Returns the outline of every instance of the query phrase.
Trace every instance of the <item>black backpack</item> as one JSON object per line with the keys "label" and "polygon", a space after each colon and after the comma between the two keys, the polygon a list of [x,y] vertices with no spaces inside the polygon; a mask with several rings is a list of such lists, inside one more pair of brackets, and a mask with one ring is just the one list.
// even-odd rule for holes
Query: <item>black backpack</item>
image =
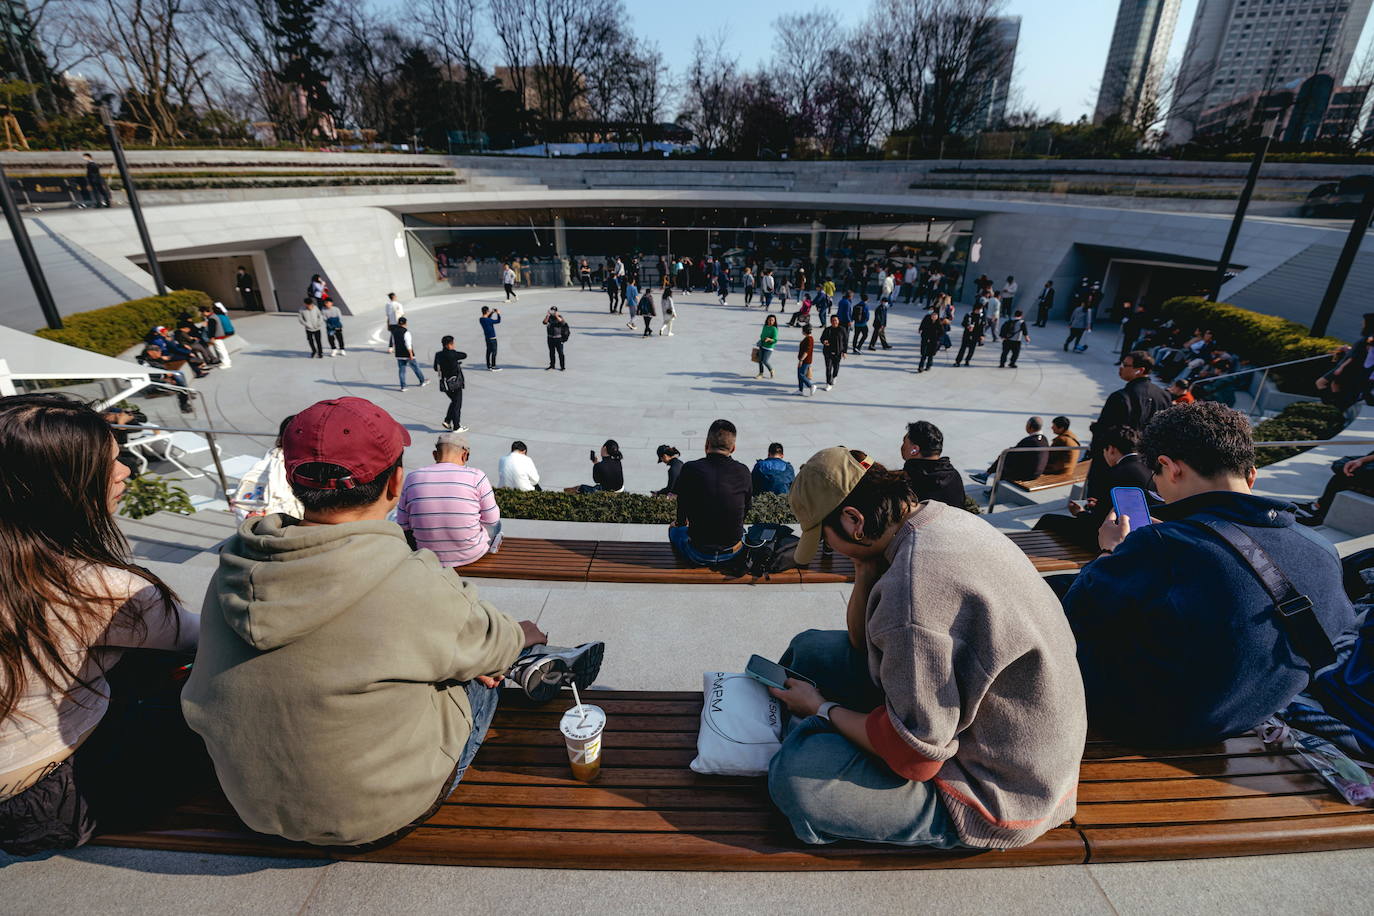
{"label": "black backpack", "polygon": [[720,569],[732,575],[769,579],[773,572],[780,572],[796,567],[795,548],[801,539],[794,535],[791,526],[769,523],[750,525],[743,538],[744,549]]}

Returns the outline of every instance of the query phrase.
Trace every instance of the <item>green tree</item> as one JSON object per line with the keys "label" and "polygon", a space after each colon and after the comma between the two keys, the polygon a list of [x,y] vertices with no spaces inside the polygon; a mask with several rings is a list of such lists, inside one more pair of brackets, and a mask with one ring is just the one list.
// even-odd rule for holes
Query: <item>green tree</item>
{"label": "green tree", "polygon": [[279,82],[292,90],[296,95],[287,109],[288,131],[294,138],[303,140],[320,127],[322,118],[332,114],[334,106],[329,89],[329,75],[326,67],[333,54],[317,38],[321,11],[327,0],[275,0],[278,14],[267,21],[267,29],[281,64],[275,75]]}

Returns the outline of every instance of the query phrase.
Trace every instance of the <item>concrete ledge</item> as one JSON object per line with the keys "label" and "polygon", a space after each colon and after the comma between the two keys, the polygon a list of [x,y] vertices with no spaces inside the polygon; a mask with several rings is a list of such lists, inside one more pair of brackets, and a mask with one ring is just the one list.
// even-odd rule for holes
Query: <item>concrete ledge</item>
{"label": "concrete ledge", "polygon": [[1353,536],[1361,536],[1374,533],[1374,497],[1346,490],[1335,496],[1325,518],[1325,525]]}

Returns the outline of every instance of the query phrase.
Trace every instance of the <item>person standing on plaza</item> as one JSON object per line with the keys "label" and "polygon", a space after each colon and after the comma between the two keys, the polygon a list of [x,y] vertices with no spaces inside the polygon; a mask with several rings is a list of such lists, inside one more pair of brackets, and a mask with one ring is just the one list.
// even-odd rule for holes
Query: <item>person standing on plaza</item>
{"label": "person standing on plaza", "polygon": [[826,372],[825,390],[831,390],[847,348],[847,334],[837,315],[831,317],[831,324],[822,331],[821,338],[822,349]]}
{"label": "person standing on plaza", "polygon": [[441,340],[442,349],[436,352],[433,363],[433,370],[439,378],[439,389],[448,396],[450,403],[442,424],[447,431],[466,432],[468,428],[461,424],[461,416],[465,383],[462,363],[467,357],[466,353],[455,349],[453,335],[445,335]]}
{"label": "person standing on plaza", "polygon": [[466,286],[473,287],[477,286],[478,263],[476,259],[470,254],[464,260],[464,264],[465,282]]}
{"label": "person standing on plaza", "polygon": [[647,288],[639,299],[638,311],[644,322],[643,338],[652,336],[651,324],[657,312],[651,290]]}
{"label": "person standing on plaza", "polygon": [[778,339],[777,317],[769,314],[766,318],[758,340],[756,346],[758,353],[758,373],[756,378],[762,378],[766,368],[770,379],[774,377],[774,372],[771,366],[771,358]]}
{"label": "person standing on plaza", "polygon": [[661,295],[661,304],[663,315],[663,323],[658,332],[659,336],[673,336],[672,327],[676,317],[676,313],[672,286],[665,283]]}
{"label": "person standing on plaza", "polygon": [[245,267],[239,266],[236,271],[235,280],[235,288],[240,300],[241,308],[247,310],[256,309],[260,307],[255,294],[255,281]]}
{"label": "person standing on plaza", "polygon": [[829,320],[829,313],[834,304],[833,294],[822,290],[813,301],[813,305],[816,311],[819,325],[822,327],[828,326]]}
{"label": "person standing on plaza", "polygon": [[1122,344],[1119,358],[1115,364],[1121,365],[1127,355],[1131,353],[1135,344],[1148,322],[1144,304],[1132,308],[1132,304],[1128,301],[1123,304],[1122,336]]}
{"label": "person standing on plaza", "polygon": [[999,362],[999,368],[1005,367],[1016,368],[1023,342],[1029,342],[1031,338],[1021,310],[1015,310],[1012,317],[1005,322],[1001,329],[1001,335],[1003,346],[1001,358]]}
{"label": "person standing on plaza", "polygon": [[928,310],[919,327],[920,345],[920,356],[917,373],[933,369],[934,360],[939,350],[940,344],[945,328],[939,313],[939,305],[931,305]]}
{"label": "person standing on plaza", "polygon": [[753,299],[755,288],[755,278],[751,267],[745,266],[742,279],[744,290],[744,303],[746,307],[749,307]]}
{"label": "person standing on plaza", "polygon": [[[847,351],[850,331],[852,324],[853,303],[851,299],[852,293],[848,293],[837,302],[835,317],[838,321],[838,325],[843,333],[845,344],[841,349]],[[862,294],[866,302],[868,294]],[[824,331],[822,337],[824,338]]]}
{"label": "person standing on plaza", "polygon": [[568,323],[559,313],[557,307],[551,307],[542,322],[546,328],[546,340],[549,353],[549,364],[545,371],[554,369],[555,357],[558,363],[558,368],[561,372],[566,368],[565,363],[564,346],[570,336],[570,329]]}
{"label": "person standing on plaza", "polygon": [[591,290],[591,269],[587,260],[584,258],[579,261],[578,274],[581,285],[581,291],[585,292]]}
{"label": "person standing on plaza", "polygon": [[1002,308],[1000,313],[1008,315],[1013,313],[1014,309],[1014,301],[1019,291],[1019,286],[1013,276],[1008,276],[999,294]]}
{"label": "person standing on plaza", "polygon": [[780,305],[780,313],[785,315],[787,301],[792,290],[791,282],[786,278],[783,278],[777,287],[778,296]]}
{"label": "person standing on plaza", "polygon": [[412,335],[407,326],[407,320],[403,315],[391,331],[391,349],[397,362],[400,391],[407,391],[405,370],[411,368],[422,388],[428,384],[419,367],[415,355]]}
{"label": "person standing on plaza", "polygon": [[1037,300],[1037,318],[1034,326],[1042,328],[1046,327],[1048,319],[1054,304],[1055,292],[1052,280],[1046,282]]}
{"label": "person standing on plaza", "polygon": [[491,371],[501,371],[497,365],[498,340],[495,326],[502,321],[499,309],[492,309],[483,305],[479,322],[484,337],[486,350],[485,357],[487,369]]}
{"label": "person standing on plaza", "polygon": [[1069,333],[1062,349],[1067,352],[1072,344],[1074,352],[1081,352],[1087,348],[1082,342],[1083,333],[1091,331],[1091,312],[1085,301],[1075,307],[1069,318]]}
{"label": "person standing on plaza", "polygon": [[775,279],[771,268],[765,268],[760,281],[760,300],[766,311],[768,311],[773,298],[775,287]]}
{"label": "person standing on plaza", "polygon": [[987,321],[981,304],[975,303],[974,307],[965,317],[962,323],[963,331],[960,348],[956,356],[955,367],[962,365],[968,366],[978,346],[984,342],[987,325]]}
{"label": "person standing on plaza", "polygon": [[509,302],[510,300],[518,298],[514,288],[517,281],[517,273],[511,264],[505,264],[502,274],[502,282],[505,294],[505,301]]}
{"label": "person standing on plaza", "polygon": [[614,260],[608,255],[603,266],[604,286],[608,296],[608,310],[611,314],[616,312],[620,289],[616,273],[616,265]]}
{"label": "person standing on plaza", "polygon": [[333,301],[327,301],[321,311],[328,339],[331,346],[331,357],[343,356],[347,355],[345,346],[343,329],[342,312]]}
{"label": "person standing on plaza", "polygon": [[[853,338],[850,350],[855,353],[861,352],[868,337],[870,317],[866,297],[862,297],[859,303],[854,306],[851,312],[851,319],[853,326]],[[880,307],[886,308],[888,304],[886,300],[879,300]]]}
{"label": "person standing on plaza", "polygon": [[111,204],[111,193],[104,179],[101,166],[93,160],[91,153],[84,153],[83,156],[86,173],[86,181],[88,190],[91,196],[93,205],[97,208],[109,208]]}
{"label": "person standing on plaza", "polygon": [[635,319],[638,313],[639,297],[639,288],[633,278],[628,278],[621,297],[620,313],[628,312],[629,316],[626,327],[631,330],[635,330]]}
{"label": "person standing on plaza", "polygon": [[389,333],[394,330],[398,323],[400,318],[404,317],[405,313],[404,307],[394,292],[388,294],[388,298],[385,304],[385,318],[387,329]]}
{"label": "person standing on plaza", "polygon": [[814,395],[815,385],[811,378],[814,355],[814,346],[813,331],[810,324],[805,324],[802,329],[803,337],[799,345],[797,370],[798,390],[800,396]]}
{"label": "person standing on plaza", "polygon": [[304,327],[310,351],[310,358],[323,358],[323,349],[321,341],[321,336],[324,325],[324,319],[313,298],[306,297],[298,314],[301,325]]}
{"label": "person standing on plaza", "polygon": [[889,303],[880,302],[874,310],[872,321],[872,336],[869,342],[868,350],[873,351],[877,343],[881,342],[883,350],[893,349],[886,339],[886,328],[888,317]]}
{"label": "person standing on plaza", "polygon": [[730,291],[730,282],[729,267],[722,258],[716,262],[717,280],[717,289],[719,301],[721,305],[726,305]]}

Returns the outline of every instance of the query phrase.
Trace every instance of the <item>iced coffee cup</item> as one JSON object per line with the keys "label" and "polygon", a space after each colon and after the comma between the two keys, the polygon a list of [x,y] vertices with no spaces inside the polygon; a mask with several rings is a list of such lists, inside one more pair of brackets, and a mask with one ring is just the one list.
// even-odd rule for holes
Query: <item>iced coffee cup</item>
{"label": "iced coffee cup", "polygon": [[606,722],[606,715],[600,707],[583,703],[580,708],[575,706],[564,714],[560,723],[560,729],[565,738],[573,778],[582,781],[591,781],[598,775],[601,764],[602,736]]}

